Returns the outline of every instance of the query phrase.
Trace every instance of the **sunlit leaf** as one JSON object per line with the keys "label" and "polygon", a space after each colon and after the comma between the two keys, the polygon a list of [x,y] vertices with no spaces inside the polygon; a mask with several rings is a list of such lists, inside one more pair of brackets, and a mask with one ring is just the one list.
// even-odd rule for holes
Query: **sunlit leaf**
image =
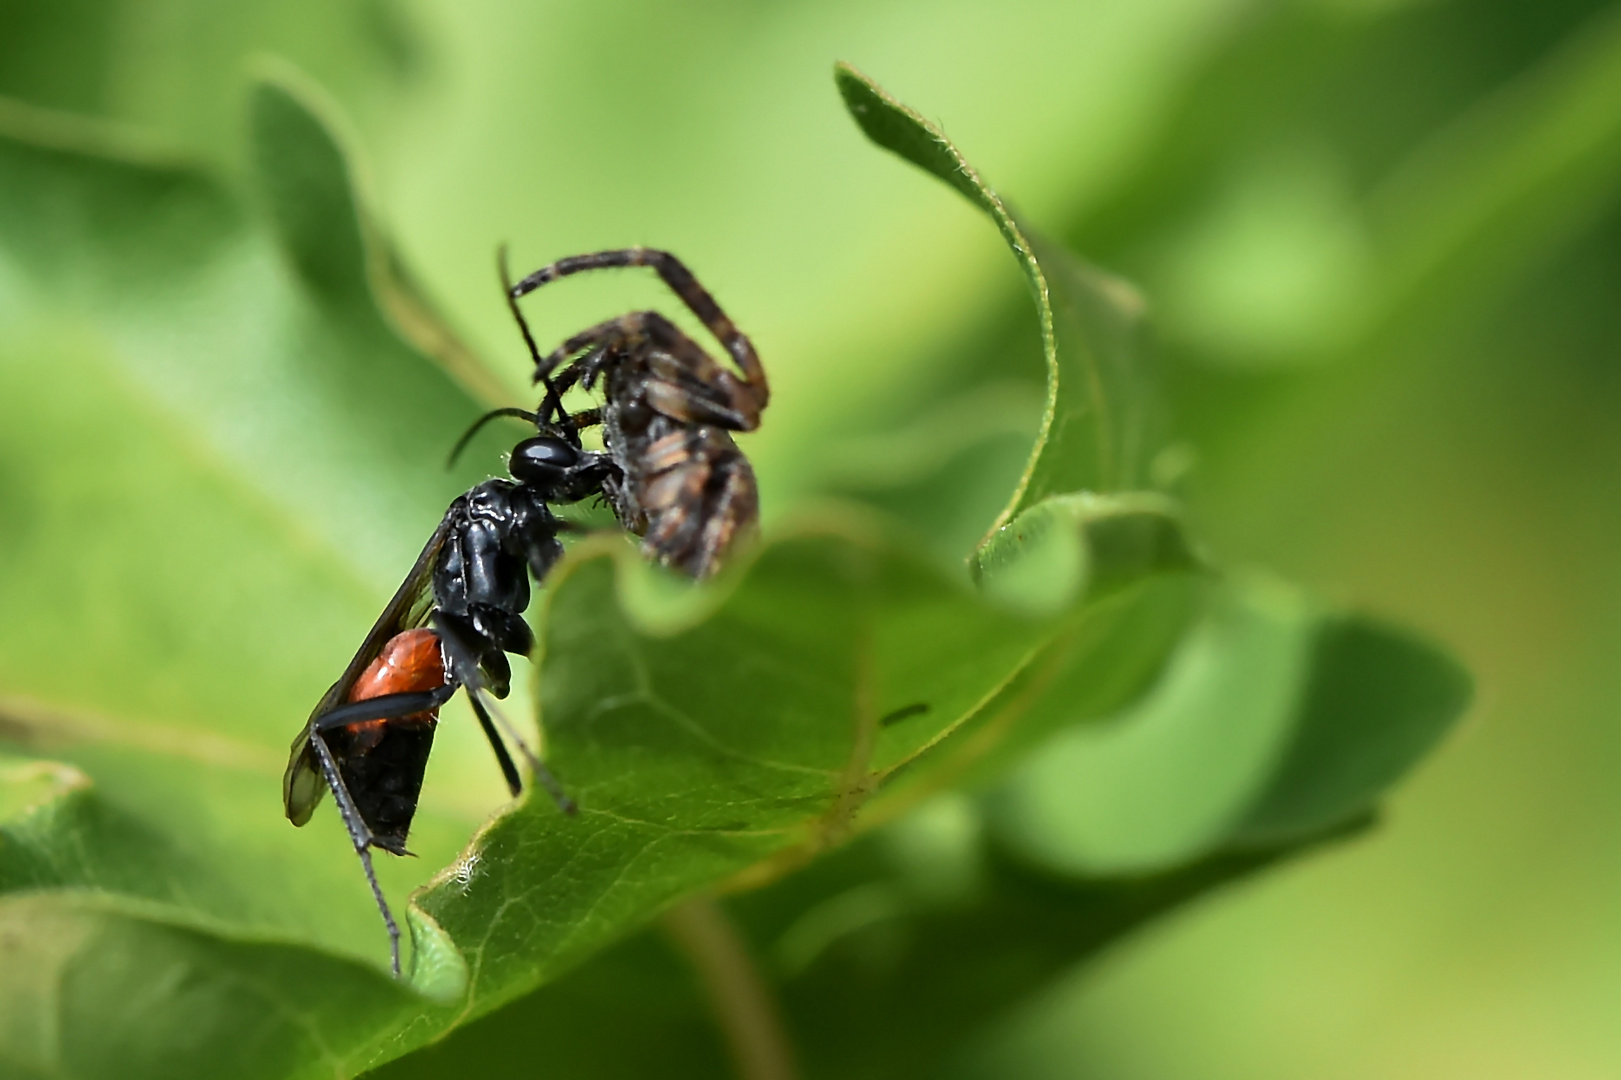
{"label": "sunlit leaf", "polygon": [[1305,837],[1368,812],[1378,795],[1428,752],[1466,706],[1471,694],[1469,677],[1437,648],[1369,618],[1328,611],[1278,582],[1241,580],[1211,585],[1202,601],[1203,612],[1172,658],[1162,680],[1144,700],[1106,726],[1069,729],[1006,781],[992,801],[994,826],[1001,840],[1022,857],[1061,874],[1092,875],[1156,873],[1231,846],[1263,846]]}
{"label": "sunlit leaf", "polygon": [[[970,1031],[1148,920],[1282,859],[1363,831],[1375,798],[1432,746],[1468,703],[1468,677],[1436,648],[1366,617],[1330,612],[1285,586],[1220,577],[1191,550],[1174,503],[1156,494],[1076,492],[1036,500],[987,538],[971,563],[986,597],[1056,627],[1041,648],[912,768],[893,774],[869,799],[860,823],[892,822],[878,833],[727,903],[781,1004],[788,1053],[810,1077],[930,1076]],[[391,1080],[433,1076],[453,1067],[494,1072],[518,1068],[531,1039],[546,1044],[559,1071],[596,1076],[713,1072],[723,1053],[713,1001],[703,1000],[668,940],[647,933],[384,1073]],[[1002,211],[951,148],[887,98],[874,121],[868,84],[841,68],[841,88],[870,135],[945,177],[994,217]],[[608,1032],[657,1031],[659,1054]],[[981,801],[938,791],[958,784],[993,786]],[[1084,848],[1093,830],[1104,840],[1103,854]]]}
{"label": "sunlit leaf", "polygon": [[1160,438],[1154,387],[1138,336],[1146,304],[1132,286],[1085,264],[1067,251],[1034,236],[935,125],[896,100],[851,66],[840,64],[834,78],[852,116],[870,139],[945,181],[991,218],[1019,262],[1034,299],[1047,369],[1046,401],[1035,445],[1016,490],[994,524],[993,530],[1048,496],[1081,491],[1120,491],[1145,486],[1147,466]]}
{"label": "sunlit leaf", "polygon": [[[614,534],[578,543],[530,612],[540,641],[534,675],[546,755],[582,809],[574,818],[531,796],[486,821],[502,798],[494,768],[465,717],[449,708],[411,842],[421,860],[383,860],[382,879],[411,932],[407,982],[386,975],[386,940],[339,822],[328,808],[301,832],[282,819],[278,780],[287,745],[453,496],[493,465],[494,432],[457,473],[442,470],[444,447],[499,387],[438,319],[369,215],[329,106],[295,73],[270,65],[250,93],[251,196],[193,165],[163,159],[86,124],[16,107],[0,119],[0,556],[29,572],[0,580],[0,1063],[24,1076],[350,1076],[406,1053],[570,971],[698,893],[740,892],[732,907],[806,1031],[873,1026],[884,980],[830,1003],[852,938],[912,936],[924,951],[891,948],[890,976],[934,983],[909,1016],[946,1008],[956,979],[982,983],[984,1008],[1006,1003],[1150,916],[1361,813],[1462,708],[1461,678],[1436,653],[1351,619],[1322,635],[1312,683],[1289,682],[1303,646],[1210,647],[1208,592],[1232,589],[1196,555],[1174,502],[1136,489],[1156,440],[1152,387],[1139,355],[1134,292],[1028,236],[943,137],[846,68],[838,74],[846,100],[873,136],[940,174],[996,220],[1032,281],[1048,360],[1047,411],[1022,483],[966,573],[883,517],[826,507],[784,521],[711,584],[672,581]],[[1287,750],[1276,770],[1228,769],[1232,827],[1164,854],[1157,885],[1108,881],[1095,863],[1064,858],[1087,818],[1051,795],[1039,771],[1088,729],[1152,732],[1165,695],[1188,702],[1173,766],[1231,714],[1235,678],[1291,703],[1290,687],[1310,685],[1301,710],[1254,708],[1253,725]],[[1011,956],[1018,977],[943,972],[942,942],[965,933],[982,939],[971,968]],[[921,1022],[893,1041],[857,1033],[871,1069],[930,1039]],[[1015,781],[982,809],[955,786],[992,787],[1016,765]],[[1183,669],[1203,648],[1221,676],[1202,684]],[[1143,846],[1128,823],[1105,839],[1132,854]],[[805,1059],[826,1070],[854,1068],[840,1050]],[[1228,840],[1265,844],[1262,854],[1230,856]],[[505,706],[523,726],[532,712],[518,694]],[[1062,946],[1027,964],[1042,939]]]}

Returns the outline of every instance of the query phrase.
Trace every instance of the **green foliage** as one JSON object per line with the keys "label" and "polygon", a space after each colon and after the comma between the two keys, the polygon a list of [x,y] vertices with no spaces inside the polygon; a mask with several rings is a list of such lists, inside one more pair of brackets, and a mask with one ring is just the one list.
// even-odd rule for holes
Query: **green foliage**
{"label": "green foliage", "polygon": [[253,85],[246,189],[77,121],[9,105],[0,119],[0,462],[4,564],[28,569],[0,581],[0,951],[0,1066],[25,1077],[353,1075],[406,1054],[538,987],[548,987],[490,1024],[550,1010],[548,1053],[560,1076],[637,1070],[636,1047],[589,1037],[605,1020],[672,1032],[660,1067],[704,1069],[716,1054],[699,999],[644,929],[662,912],[701,972],[724,946],[702,897],[718,891],[780,996],[804,1066],[815,1075],[897,1075],[945,1052],[938,1031],[1012,1002],[1163,910],[1365,822],[1380,794],[1430,747],[1466,704],[1468,680],[1440,651],[1376,622],[1211,567],[1187,536],[1175,501],[1143,487],[1161,440],[1153,380],[1140,351],[1136,292],[1025,230],[941,133],[847,67],[838,88],[867,134],[949,183],[994,220],[1033,286],[1046,366],[1046,405],[1024,474],[965,573],[882,513],[807,501],[716,582],[694,588],[646,567],[621,537],[579,543],[531,613],[539,632],[535,682],[548,756],[583,808],[577,820],[526,797],[477,829],[494,776],[487,762],[434,769],[413,839],[422,867],[392,862],[383,881],[397,897],[411,886],[409,980],[388,979],[384,936],[332,812],[295,833],[275,803],[284,747],[452,496],[479,471],[442,472],[443,447],[499,386],[433,313],[369,215],[327,108],[296,76],[272,66]]}
{"label": "green foliage", "polygon": [[1109,492],[1143,486],[1154,445],[1157,403],[1147,361],[1138,339],[1145,303],[1131,285],[1088,266],[1061,247],[1039,239],[1018,222],[1006,205],[943,134],[917,113],[898,102],[849,65],[839,64],[834,77],[851,115],[873,141],[944,180],[992,219],[1018,260],[1034,299],[1047,373],[1047,396],[1033,454],[1011,499],[995,523],[999,526],[1048,495],[1079,491]]}

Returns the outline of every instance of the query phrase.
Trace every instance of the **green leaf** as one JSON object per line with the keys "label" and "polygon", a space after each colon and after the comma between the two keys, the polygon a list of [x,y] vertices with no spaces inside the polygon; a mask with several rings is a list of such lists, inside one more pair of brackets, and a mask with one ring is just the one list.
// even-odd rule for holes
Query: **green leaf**
{"label": "green leaf", "polygon": [[[793,878],[732,898],[724,905],[776,994],[801,1074],[809,1078],[935,1077],[971,1033],[996,1020],[1005,1009],[1153,919],[1212,891],[1242,881],[1279,861],[1344,839],[1361,825],[1287,844],[1215,854],[1162,873],[1124,879],[1056,877],[1000,856],[971,799],[951,795],[924,805],[918,813],[825,857]],[[639,935],[547,987],[378,1072],[378,1080],[425,1080],[455,1072],[502,1074],[524,1067],[540,1045],[552,1071],[568,1076],[718,1075],[726,1058],[712,1012],[667,931]],[[626,1031],[646,1033],[641,1039],[614,1037]]]}
{"label": "green leaf", "polygon": [[[361,178],[344,150],[343,125],[337,109],[320,89],[287,63],[264,59],[257,66],[260,78],[250,98],[251,154],[271,227],[281,247],[311,293],[333,308],[351,308],[364,320],[383,313],[396,334],[436,361],[472,396],[493,407],[508,404],[510,391],[452,331],[406,270],[388,237],[372,222],[366,208]],[[492,267],[492,291],[497,280]]]}
{"label": "green leaf", "polygon": [[[474,1007],[487,1008],[569,965],[686,893],[775,859],[792,866],[849,832],[858,810],[883,779],[943,735],[1001,685],[1045,636],[1046,623],[999,612],[927,564],[881,541],[846,531],[782,537],[763,550],[732,593],[699,623],[674,631],[640,624],[615,596],[614,558],[581,559],[563,568],[546,596],[539,681],[550,759],[582,807],[578,820],[565,819],[542,797],[501,820],[475,843],[485,870],[469,887],[445,880],[417,901],[475,960]],[[897,722],[882,722],[913,705],[922,709]],[[636,558],[615,541],[620,561]]]}
{"label": "green leaf", "polygon": [[393,0],[334,6],[315,0],[242,0],[225,12],[204,3],[138,3],[130,8],[108,0],[16,0],[7,7],[6,35],[0,41],[0,94],[34,104],[137,126],[212,162],[236,164],[244,149],[240,135],[240,92],[243,67],[269,52],[291,59],[351,100],[396,108],[412,76],[419,76],[425,55],[411,20]]}
{"label": "green leaf", "polygon": [[[0,775],[0,937],[35,943],[7,960],[8,984],[59,994],[54,1026],[36,1029],[7,1006],[0,1060],[53,1075],[121,1062],[133,1033],[109,1022],[111,996],[64,993],[85,973],[130,963],[108,987],[157,1011],[142,1022],[197,1051],[158,1073],[215,1069],[206,1054],[228,1043],[236,1023],[299,1054],[252,1059],[261,1076],[284,1075],[377,1038],[379,1016],[413,1000],[377,969],[378,920],[335,819],[295,832],[278,811],[279,776],[291,735],[370,622],[448,501],[484,464],[447,476],[442,452],[478,408],[445,373],[401,341],[381,315],[353,258],[314,291],[278,238],[205,170],[165,159],[78,122],[11,105],[0,110],[0,409],[0,554],[30,572],[0,581],[0,739],[39,760]],[[455,732],[448,733],[412,842],[427,859],[447,862],[494,800],[487,761],[455,766]],[[312,125],[281,133],[287,156],[328,164],[327,176],[286,192],[326,223],[311,242],[364,251],[363,232],[328,133]],[[276,1006],[198,1011],[167,971],[255,983],[262,967],[282,982],[261,987]],[[384,868],[384,882],[398,893],[421,878],[405,864]],[[329,1016],[314,1043],[301,1003]],[[291,99],[265,85],[258,100],[272,108]]]}
{"label": "green leaf", "polygon": [[[1072,493],[1035,501],[987,539],[972,562],[985,596],[1027,616],[1054,619],[1057,629],[1016,673],[908,770],[895,773],[872,796],[860,822],[894,824],[729,905],[766,970],[806,1076],[931,1076],[968,1031],[1144,923],[1206,892],[1366,827],[1372,802],[1434,744],[1468,703],[1468,677],[1438,649],[1364,617],[1327,612],[1284,585],[1216,577],[1190,549],[1173,504],[1156,495]],[[458,1068],[499,1073],[522,1065],[521,1048],[543,1041],[558,1071],[597,1076],[713,1072],[721,1054],[708,1011],[667,946],[646,934],[383,1074],[397,1080]],[[907,122],[891,135],[903,153],[939,165],[949,146],[915,139],[920,126]],[[997,783],[979,806],[960,795],[923,801],[942,785]],[[658,1031],[659,1056],[604,1032]]]}
{"label": "green leaf", "polygon": [[1147,923],[1199,897],[1255,874],[1283,859],[1340,837],[1319,835],[1312,843],[1216,853],[1152,875],[1130,878],[1067,878],[1036,873],[1003,857],[964,798],[948,798],[929,805],[895,832],[828,865],[785,906],[782,897],[744,897],[733,907],[780,981],[782,998],[808,1077],[932,1077],[958,1051],[968,1034],[995,1021],[1004,1010]]}
{"label": "green leaf", "polygon": [[1211,585],[1200,618],[1176,651],[1162,680],[1143,701],[1105,726],[1069,729],[1009,778],[992,799],[992,820],[1002,843],[1032,862],[1072,876],[1159,872],[1231,846],[1275,845],[1306,837],[1368,812],[1376,798],[1430,750],[1465,708],[1471,695],[1469,676],[1435,647],[1368,618],[1322,610],[1296,591],[1269,580],[1240,580]]}
{"label": "green leaf", "polygon": [[[5,740],[39,762],[7,769],[0,851],[0,925],[38,944],[16,960],[27,986],[62,994],[84,974],[145,1003],[140,1031],[103,1021],[108,996],[65,994],[56,1036],[26,1028],[0,1051],[31,1070],[92,1076],[167,1043],[180,1048],[171,1072],[209,1071],[220,1053],[244,1076],[359,1071],[554,976],[690,891],[743,875],[767,881],[853,831],[857,812],[892,775],[928,776],[934,746],[964,724],[1091,601],[1079,581],[1051,611],[986,596],[872,524],[830,522],[784,533],[716,588],[671,587],[615,539],[562,567],[537,616],[544,620],[541,680],[550,755],[585,809],[568,820],[544,800],[522,805],[453,857],[500,787],[469,723],[449,710],[412,841],[438,882],[408,909],[416,997],[381,974],[385,940],[343,833],[331,812],[297,832],[281,818],[276,785],[288,741],[468,473],[443,475],[440,454],[478,407],[443,370],[404,343],[380,300],[379,242],[355,195],[346,158],[296,78],[280,71],[250,97],[262,219],[202,170],[122,153],[90,128],[77,145],[41,145],[34,133],[63,127],[34,112],[0,148],[0,269],[6,280],[3,457],[10,508],[4,555],[39,572],[3,584]],[[1139,574],[1154,560],[1086,553],[1108,573]],[[199,1010],[189,986],[253,985]],[[389,860],[380,871],[395,896],[422,871]],[[233,1028],[276,1054],[224,1053]],[[185,973],[137,994],[142,971]]]}
{"label": "green leaf", "polygon": [[[681,619],[649,610],[637,580],[654,573],[616,541],[606,555],[572,560],[559,571],[545,597],[538,677],[550,759],[583,808],[577,821],[561,818],[546,799],[531,800],[483,834],[473,845],[486,871],[470,886],[445,878],[417,903],[475,959],[474,1011],[484,1011],[548,978],[686,894],[727,881],[736,888],[768,881],[884,817],[892,779],[904,774],[908,785],[949,769],[957,730],[969,724],[1071,620],[1087,618],[1091,594],[1076,590],[1059,613],[1026,613],[979,594],[879,531],[831,520],[778,535],[740,575],[731,591]],[[1153,636],[1133,640],[1139,666],[1156,662],[1165,643]],[[1177,568],[1170,562],[1136,567],[1139,573],[1160,574]]]}
{"label": "green leaf", "polygon": [[1082,494],[1054,497],[1024,513],[988,541],[976,566],[985,594],[1018,610],[1054,617],[1055,630],[1037,653],[960,727],[954,740],[935,749],[931,771],[897,776],[868,813],[887,821],[925,797],[952,785],[981,783],[996,776],[1042,744],[1055,731],[1111,716],[1152,686],[1193,613],[1199,573],[1173,504],[1152,493],[1109,496]]}
{"label": "green leaf", "polygon": [[[421,861],[384,860],[379,873],[391,897],[430,880],[401,909],[414,947],[406,985],[384,974],[385,939],[341,825],[329,809],[299,832],[281,818],[278,782],[287,742],[361,636],[451,498],[486,470],[497,433],[455,474],[440,469],[444,447],[498,388],[435,317],[373,222],[318,94],[294,73],[271,67],[249,98],[256,198],[247,201],[205,171],[116,145],[103,131],[21,108],[0,116],[0,500],[0,557],[31,572],[0,580],[0,944],[14,942],[0,999],[0,1064],[25,1076],[346,1076],[385,1063],[571,970],[697,891],[757,889],[738,909],[789,989],[825,978],[830,935],[818,881],[904,893],[922,942],[968,928],[993,952],[1031,950],[1044,934],[1067,943],[1026,977],[985,984],[1004,1000],[1176,900],[1257,862],[1199,863],[1217,847],[1184,851],[1157,892],[1070,876],[1055,903],[1003,896],[1005,846],[1033,865],[1032,838],[1067,835],[1069,809],[1001,818],[988,833],[972,803],[929,797],[961,782],[990,783],[1028,751],[1180,683],[1172,656],[1211,583],[1168,500],[1120,488],[1142,450],[1121,418],[1150,413],[1121,305],[1059,252],[1023,246],[1048,335],[1049,401],[1042,435],[1020,491],[966,576],[883,519],[828,509],[779,527],[716,581],[695,587],[647,566],[622,536],[583,540],[557,570],[534,610],[540,644],[534,675],[548,757],[582,807],[575,819],[528,797],[478,829],[503,789],[467,715],[447,708],[411,842]],[[1230,837],[1288,845],[1366,804],[1457,711],[1457,696],[1431,690],[1430,659],[1351,632],[1336,638],[1317,716]],[[859,833],[892,823],[900,869],[870,863],[871,843],[817,859]],[[936,818],[903,816],[921,804],[958,806],[969,825],[933,847],[919,839]],[[1342,739],[1371,709],[1386,716],[1376,741]],[[1382,690],[1349,693],[1367,671],[1405,673]],[[897,969],[933,979],[941,958],[918,955]],[[939,165],[950,144],[903,142]]]}
{"label": "green leaf", "polygon": [[940,130],[846,63],[835,67],[835,81],[850,113],[870,139],[946,182],[991,218],[1014,253],[1027,280],[1036,308],[1047,371],[1046,399],[1035,444],[1015,492],[992,525],[992,532],[1048,496],[1082,491],[1113,492],[1142,487],[1161,438],[1155,393],[1140,339],[1146,303],[1131,285],[1084,263],[1058,245],[1041,240],[1023,225]]}

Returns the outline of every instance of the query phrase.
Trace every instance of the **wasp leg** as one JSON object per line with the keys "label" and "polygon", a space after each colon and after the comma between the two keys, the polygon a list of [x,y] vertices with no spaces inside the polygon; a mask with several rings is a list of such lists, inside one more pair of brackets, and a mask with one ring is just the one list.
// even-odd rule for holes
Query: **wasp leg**
{"label": "wasp leg", "polygon": [[[484,701],[482,692],[469,693],[469,700],[490,742],[503,762],[503,771],[511,767],[511,761],[495,728],[496,721],[525,758],[536,781],[545,789],[562,812],[571,816],[577,813],[577,804],[569,797],[556,777],[493,703]],[[514,786],[515,770],[507,778],[515,797],[519,792],[522,785]]]}
{"label": "wasp leg", "polygon": [[432,691],[420,691],[383,695],[340,706],[312,720],[311,732],[323,732],[358,722],[394,719],[432,710],[441,706],[453,695],[457,687],[453,682]]}
{"label": "wasp leg", "polygon": [[545,788],[564,813],[572,815],[578,811],[575,803],[568,797],[555,777],[495,705],[484,698],[484,689],[477,664],[455,625],[443,612],[435,612],[434,621],[456,676],[468,689],[468,699],[493,750],[513,796],[521,794],[522,782],[496,724],[525,758],[538,782]]}
{"label": "wasp leg", "polygon": [[[521,617],[505,613],[509,617],[498,621],[490,605],[474,605],[475,611],[460,615],[436,608],[431,619],[451,659],[456,683],[487,690],[497,697],[505,698],[510,690],[510,666],[503,649],[526,655],[533,645],[532,633]],[[491,615],[491,623],[483,623],[481,616]]]}
{"label": "wasp leg", "polygon": [[395,979],[401,976],[400,949],[400,932],[376,876],[369,850],[375,839],[371,831],[362,818],[339,773],[337,765],[320,729],[312,724],[310,743],[315,749],[322,773],[333,794],[386,927],[390,941],[391,969]]}
{"label": "wasp leg", "polygon": [[710,294],[683,263],[672,254],[656,249],[633,247],[565,258],[531,273],[508,290],[514,300],[546,284],[566,276],[594,269],[644,266],[652,268],[725,348],[738,365],[753,390],[759,407],[764,407],[769,397],[768,383],[763,367],[748,337],[739,331]]}
{"label": "wasp leg", "polygon": [[480,692],[469,692],[468,699],[484,733],[494,752],[510,793],[515,798],[519,796],[523,789],[522,779],[504,743],[496,730],[488,713],[480,699]]}
{"label": "wasp leg", "polygon": [[[480,700],[481,687],[475,682],[468,685],[468,699],[495,755],[512,797],[517,797],[522,791],[522,779],[505,745],[500,738]],[[450,655],[453,669],[459,681],[462,672],[469,672],[476,678],[478,674],[477,664],[469,658],[458,631],[449,629],[446,623],[439,618],[444,613],[436,613],[436,623],[439,629],[442,646]]]}

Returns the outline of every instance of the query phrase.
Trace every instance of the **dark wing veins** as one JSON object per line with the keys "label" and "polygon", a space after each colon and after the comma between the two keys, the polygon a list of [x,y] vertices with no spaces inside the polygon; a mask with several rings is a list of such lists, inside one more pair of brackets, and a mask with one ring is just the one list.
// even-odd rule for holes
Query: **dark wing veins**
{"label": "dark wing veins", "polygon": [[402,631],[425,626],[434,603],[431,588],[434,569],[450,531],[448,515],[434,531],[412,568],[370,630],[340,678],[320,699],[305,726],[293,742],[283,785],[284,805],[287,817],[297,825],[306,823],[327,789],[315,756],[309,745],[311,726],[322,716],[345,703],[357,679],[376,658],[386,644]]}

